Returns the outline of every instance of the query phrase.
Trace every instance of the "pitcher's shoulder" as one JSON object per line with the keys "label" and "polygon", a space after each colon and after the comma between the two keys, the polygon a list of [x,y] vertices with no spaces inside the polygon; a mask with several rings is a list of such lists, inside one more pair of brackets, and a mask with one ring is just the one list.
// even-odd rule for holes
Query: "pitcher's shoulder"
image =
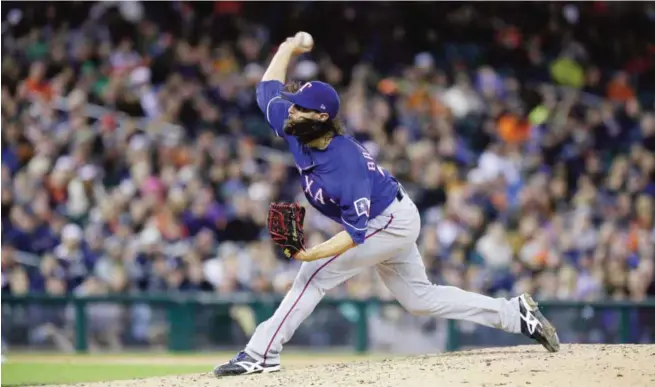
{"label": "pitcher's shoulder", "polygon": [[336,147],[343,151],[351,152],[355,152],[360,154],[363,152],[368,152],[366,148],[358,141],[354,137],[347,135],[337,135],[333,138],[332,142]]}
{"label": "pitcher's shoulder", "polygon": [[346,165],[352,165],[353,161],[359,160],[364,161],[364,154],[368,154],[368,152],[364,147],[351,137],[343,135],[336,135],[333,139],[330,145],[333,149],[332,158],[339,159],[340,163]]}

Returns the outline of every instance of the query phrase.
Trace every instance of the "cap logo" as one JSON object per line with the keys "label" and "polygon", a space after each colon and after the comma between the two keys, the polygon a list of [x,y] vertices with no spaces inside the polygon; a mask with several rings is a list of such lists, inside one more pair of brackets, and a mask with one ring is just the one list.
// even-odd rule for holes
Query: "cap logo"
{"label": "cap logo", "polygon": [[309,88],[313,85],[309,82],[306,83],[301,87],[300,88],[298,91],[298,93],[301,93],[304,89]]}
{"label": "cap logo", "polygon": [[323,104],[319,107],[324,110],[326,109],[326,106]]}

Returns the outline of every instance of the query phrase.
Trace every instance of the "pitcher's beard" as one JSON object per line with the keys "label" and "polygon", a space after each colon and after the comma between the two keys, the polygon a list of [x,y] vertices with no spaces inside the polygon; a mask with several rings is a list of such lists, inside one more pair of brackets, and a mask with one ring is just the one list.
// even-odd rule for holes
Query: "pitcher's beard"
{"label": "pitcher's beard", "polygon": [[283,130],[285,134],[294,136],[296,131],[295,132],[296,123],[290,120],[291,119],[286,119],[284,122]]}
{"label": "pitcher's beard", "polygon": [[326,126],[323,122],[302,119],[302,120],[295,121],[285,120],[283,130],[285,134],[297,137],[301,143],[306,144],[326,134],[329,130],[329,126]]}

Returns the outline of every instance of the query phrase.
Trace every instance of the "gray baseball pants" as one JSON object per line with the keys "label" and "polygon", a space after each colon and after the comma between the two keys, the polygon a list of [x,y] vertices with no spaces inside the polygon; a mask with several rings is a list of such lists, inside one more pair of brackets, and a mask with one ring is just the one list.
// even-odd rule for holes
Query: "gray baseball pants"
{"label": "gray baseball pants", "polygon": [[416,243],[421,225],[418,209],[407,194],[401,201],[395,200],[383,213],[369,220],[367,238],[365,242],[338,256],[303,263],[291,288],[272,317],[260,324],[244,350],[256,360],[271,364],[279,364],[283,345],[290,340],[295,331],[310,314],[323,297],[326,291],[335,287],[367,268],[374,266],[384,283],[403,307],[413,314],[468,321],[514,333],[520,333],[519,299],[493,298],[454,287],[434,285],[428,280],[424,264]]}

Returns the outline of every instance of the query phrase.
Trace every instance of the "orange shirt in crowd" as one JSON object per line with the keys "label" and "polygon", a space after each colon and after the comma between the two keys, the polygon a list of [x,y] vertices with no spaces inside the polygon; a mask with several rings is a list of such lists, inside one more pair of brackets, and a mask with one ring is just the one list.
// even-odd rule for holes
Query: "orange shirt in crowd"
{"label": "orange shirt in crowd", "polygon": [[170,209],[164,208],[155,215],[154,220],[155,226],[159,231],[163,237],[168,238],[183,237],[183,238],[188,236],[188,230],[181,223],[177,221]]}
{"label": "orange shirt in crowd", "polygon": [[514,116],[509,114],[507,114],[500,117],[497,122],[497,128],[499,136],[507,143],[512,144],[517,144],[525,142],[529,138],[531,127],[529,123]]}
{"label": "orange shirt in crowd", "polygon": [[25,81],[25,86],[29,94],[40,97],[46,100],[50,100],[52,96],[52,90],[50,86],[47,82],[36,80],[28,77]]}
{"label": "orange shirt in crowd", "polygon": [[448,113],[447,108],[436,99],[432,97],[428,91],[420,87],[408,96],[408,105],[409,109],[416,111],[425,111],[429,112],[432,116],[444,115]]}
{"label": "orange shirt in crowd", "polygon": [[[410,110],[417,111],[424,111],[429,112],[432,116],[444,115],[448,114],[448,109],[434,97],[430,95],[430,91],[423,87],[419,87],[407,95],[407,106]],[[385,95],[394,95],[398,93],[399,89],[397,82],[390,78],[385,78],[380,81],[377,86],[379,92]]]}
{"label": "orange shirt in crowd", "polygon": [[607,91],[607,97],[611,100],[615,101],[624,102],[633,99],[635,94],[633,89],[627,84],[623,82],[613,81],[609,85]]}

